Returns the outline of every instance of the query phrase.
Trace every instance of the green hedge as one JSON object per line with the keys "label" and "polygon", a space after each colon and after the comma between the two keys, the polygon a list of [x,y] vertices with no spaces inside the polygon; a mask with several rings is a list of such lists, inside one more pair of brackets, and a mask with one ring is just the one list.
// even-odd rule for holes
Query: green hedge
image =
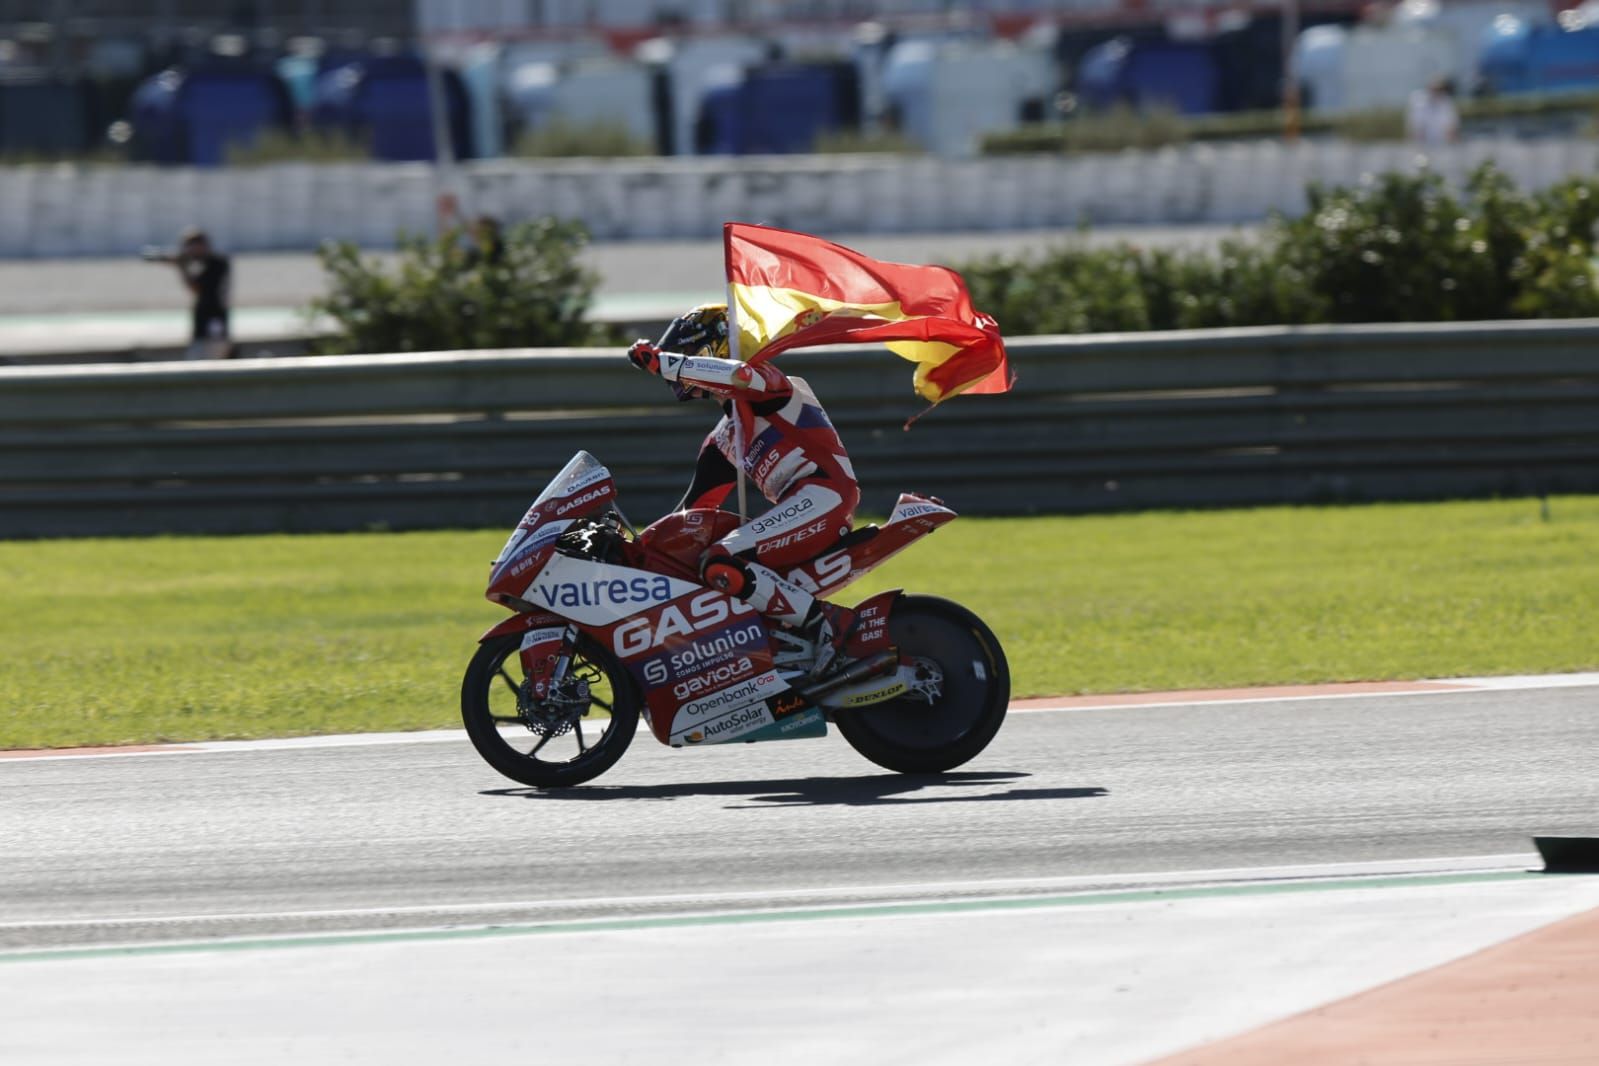
{"label": "green hedge", "polygon": [[[1136,112],[1123,109],[1060,122],[1030,125],[985,135],[981,147],[985,154],[1002,155],[1124,150],[1201,142],[1282,137],[1287,118],[1280,109],[1186,116],[1167,111]],[[1462,123],[1468,127],[1510,121],[1567,117],[1578,122],[1591,134],[1599,114],[1599,94],[1578,93],[1531,96],[1496,97],[1461,101]],[[1301,115],[1300,128],[1305,135],[1329,135],[1362,142],[1403,140],[1405,133],[1402,109],[1381,109],[1334,115],[1310,111]]]}
{"label": "green hedge", "polygon": [[510,154],[514,156],[536,158],[623,158],[655,155],[654,144],[636,137],[626,124],[619,121],[600,121],[577,124],[556,120],[535,129],[524,131],[512,144]]}
{"label": "green hedge", "polygon": [[1066,245],[1036,257],[983,259],[959,266],[976,305],[994,316],[1007,334],[1017,335],[1288,324],[1469,320],[1599,316],[1599,276],[1595,262],[1595,229],[1599,222],[1599,179],[1573,179],[1534,195],[1521,194],[1489,163],[1473,173],[1463,194],[1457,194],[1435,173],[1386,173],[1366,186],[1310,189],[1310,211],[1298,219],[1275,218],[1257,236],[1225,240],[1213,251],[1150,250],[1126,244],[1105,249]]}
{"label": "green hedge", "polygon": [[253,166],[287,162],[322,163],[365,162],[372,158],[369,139],[340,130],[321,130],[310,128],[291,132],[280,130],[264,130],[249,142],[229,144],[224,152],[227,166]]}
{"label": "green hedge", "polygon": [[[1143,112],[1119,109],[1104,113],[1090,114],[1065,122],[1035,124],[987,134],[981,139],[981,152],[990,155],[1049,154],[1156,148],[1204,141],[1273,138],[1283,135],[1286,120],[1280,111],[1255,111],[1185,117],[1166,110]],[[1304,116],[1302,131],[1311,134],[1338,132],[1333,120],[1313,113]],[[1402,118],[1398,118],[1398,133],[1402,135]]]}

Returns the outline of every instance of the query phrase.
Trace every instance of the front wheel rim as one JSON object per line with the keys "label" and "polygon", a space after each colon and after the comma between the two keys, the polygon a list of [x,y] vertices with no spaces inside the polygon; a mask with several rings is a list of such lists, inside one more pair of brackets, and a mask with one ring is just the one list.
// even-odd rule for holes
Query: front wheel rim
{"label": "front wheel rim", "polygon": [[539,767],[557,769],[581,765],[615,742],[614,731],[624,726],[612,715],[619,703],[618,679],[610,677],[604,666],[579,650],[573,656],[570,676],[588,684],[587,709],[563,723],[560,718],[527,708],[526,682],[517,653],[519,644],[508,641],[491,666],[485,691],[481,694],[478,716],[485,732],[506,757]]}

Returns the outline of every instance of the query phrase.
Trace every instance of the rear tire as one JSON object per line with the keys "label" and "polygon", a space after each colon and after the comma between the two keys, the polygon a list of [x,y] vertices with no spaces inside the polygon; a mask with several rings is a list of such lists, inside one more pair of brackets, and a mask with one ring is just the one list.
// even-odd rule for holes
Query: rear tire
{"label": "rear tire", "polygon": [[509,634],[481,644],[469,665],[462,683],[462,721],[475,748],[488,764],[510,779],[538,788],[570,787],[591,780],[613,766],[629,747],[637,730],[640,705],[629,675],[613,656],[586,635],[578,638],[569,674],[590,682],[590,705],[569,729],[547,737],[531,728],[520,714],[518,689],[525,679],[519,655],[521,634]]}
{"label": "rear tire", "polygon": [[996,636],[975,614],[954,602],[935,597],[906,595],[895,601],[889,623],[891,639],[902,655],[935,661],[944,675],[942,691],[932,704],[911,696],[836,714],[835,723],[849,744],[867,759],[890,770],[905,773],[936,773],[953,769],[979,754],[995,736],[1007,712],[1010,689],[1008,663]]}

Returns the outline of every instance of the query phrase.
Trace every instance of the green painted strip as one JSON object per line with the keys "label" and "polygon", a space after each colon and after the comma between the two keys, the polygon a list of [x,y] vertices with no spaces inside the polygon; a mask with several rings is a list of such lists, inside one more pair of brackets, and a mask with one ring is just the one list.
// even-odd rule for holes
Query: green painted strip
{"label": "green painted strip", "polygon": [[394,943],[488,939],[521,936],[727,926],[786,922],[1019,911],[1053,908],[1227,897],[1380,888],[1426,887],[1536,879],[1545,876],[1532,870],[1476,873],[1362,878],[1331,881],[1289,881],[1167,889],[1116,891],[1033,897],[853,905],[690,915],[563,921],[523,925],[270,937],[116,947],[68,948],[0,953],[0,964]]}

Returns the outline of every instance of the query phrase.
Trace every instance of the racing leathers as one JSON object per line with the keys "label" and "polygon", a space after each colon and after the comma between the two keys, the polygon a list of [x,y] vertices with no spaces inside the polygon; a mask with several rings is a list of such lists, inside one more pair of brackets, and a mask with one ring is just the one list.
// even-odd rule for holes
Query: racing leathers
{"label": "racing leathers", "polygon": [[733,359],[663,352],[641,341],[630,354],[634,361],[676,385],[680,394],[699,389],[722,401],[724,414],[702,444],[693,480],[679,508],[718,507],[736,484],[738,468],[774,506],[720,539],[704,554],[700,571],[705,582],[749,603],[764,615],[789,626],[813,626],[830,648],[817,663],[819,671],[843,641],[854,613],[817,599],[779,573],[815,556],[849,532],[860,494],[854,472],[839,436],[805,380],[788,377],[770,363],[751,365]]}

